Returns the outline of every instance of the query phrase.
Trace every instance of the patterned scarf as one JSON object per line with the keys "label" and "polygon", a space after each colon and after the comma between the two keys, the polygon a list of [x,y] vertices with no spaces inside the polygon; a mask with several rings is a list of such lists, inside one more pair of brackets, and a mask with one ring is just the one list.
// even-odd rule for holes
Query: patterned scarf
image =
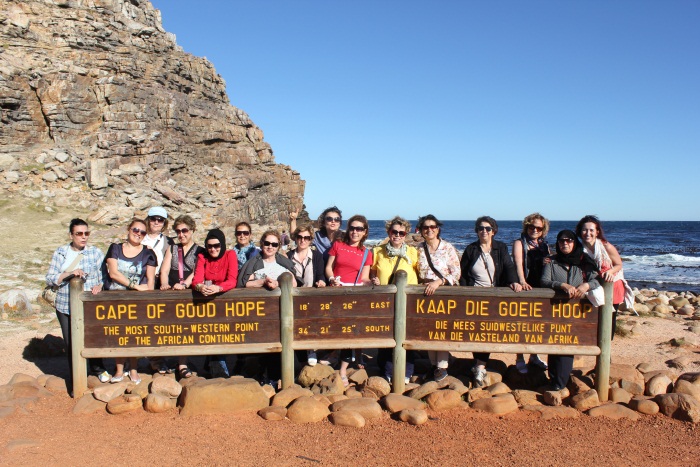
{"label": "patterned scarf", "polygon": [[406,243],[402,244],[400,248],[393,247],[390,243],[386,243],[385,245],[388,257],[395,257],[397,256],[405,259],[408,265],[411,265],[411,261],[407,255],[407,247]]}

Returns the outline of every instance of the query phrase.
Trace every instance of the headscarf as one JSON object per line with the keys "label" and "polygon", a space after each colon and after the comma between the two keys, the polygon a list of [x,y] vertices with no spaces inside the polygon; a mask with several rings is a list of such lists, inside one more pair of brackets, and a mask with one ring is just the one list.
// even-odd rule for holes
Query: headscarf
{"label": "headscarf", "polygon": [[[216,261],[222,258],[226,250],[225,235],[220,229],[216,229],[216,228],[209,231],[205,239],[204,244],[206,250],[205,254],[208,259],[212,261]],[[207,243],[210,239],[216,239],[221,243],[221,247],[219,251],[219,257],[214,257],[210,254],[210,250],[206,248]]]}
{"label": "headscarf", "polygon": [[[575,233],[571,230],[566,229],[561,231],[557,234],[556,253],[555,258],[558,262],[579,267],[582,269],[590,267],[593,270],[598,270],[597,266],[591,258],[584,254],[582,245]],[[562,238],[568,238],[573,239],[574,245],[572,252],[568,254],[563,253],[560,248],[559,241]]]}

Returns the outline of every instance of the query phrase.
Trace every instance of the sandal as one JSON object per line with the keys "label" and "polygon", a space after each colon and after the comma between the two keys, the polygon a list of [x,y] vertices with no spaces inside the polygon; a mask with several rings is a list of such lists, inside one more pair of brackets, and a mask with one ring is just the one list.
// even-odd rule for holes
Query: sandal
{"label": "sandal", "polygon": [[109,382],[113,384],[116,383],[122,382],[125,376],[125,374],[123,373],[120,375],[119,376],[115,374],[115,375],[111,377]]}
{"label": "sandal", "polygon": [[193,376],[193,374],[189,368],[188,367],[184,367],[177,370],[179,371],[179,375],[181,379],[184,378],[189,378]]}

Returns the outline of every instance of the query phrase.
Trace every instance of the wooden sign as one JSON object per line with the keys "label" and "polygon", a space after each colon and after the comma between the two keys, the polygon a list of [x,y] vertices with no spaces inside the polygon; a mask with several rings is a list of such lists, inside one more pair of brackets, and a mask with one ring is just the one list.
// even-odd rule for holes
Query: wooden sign
{"label": "wooden sign", "polygon": [[407,339],[417,341],[475,343],[486,344],[528,344],[539,345],[596,346],[598,310],[585,300],[573,300],[474,296],[439,296],[407,295]]}
{"label": "wooden sign", "polygon": [[320,338],[325,340],[363,338],[394,338],[394,294],[355,295],[303,296],[295,297],[294,306],[294,340],[315,340]]}
{"label": "wooden sign", "polygon": [[[193,293],[189,299],[174,298],[172,294],[150,294],[142,301],[138,292],[132,292],[133,299],[109,300],[111,292],[103,292],[94,299],[84,302],[85,348],[104,348],[221,345],[271,343],[280,342],[280,314],[278,297],[247,298],[228,294],[208,299]],[[126,296],[122,292],[119,297]]]}

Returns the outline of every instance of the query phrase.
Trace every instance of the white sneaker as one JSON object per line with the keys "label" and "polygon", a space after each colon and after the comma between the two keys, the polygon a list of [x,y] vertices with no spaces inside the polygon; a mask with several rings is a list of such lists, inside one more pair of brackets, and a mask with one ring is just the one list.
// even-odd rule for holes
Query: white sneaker
{"label": "white sneaker", "polygon": [[487,373],[484,367],[480,366],[476,366],[472,368],[472,372],[474,376],[474,385],[479,388],[484,386]]}
{"label": "white sneaker", "polygon": [[307,354],[307,362],[308,366],[315,366],[318,362],[316,352],[312,350],[309,350]]}
{"label": "white sneaker", "polygon": [[103,373],[98,374],[98,378],[101,383],[106,383],[110,381],[111,377],[111,375],[106,371],[101,372]]}

